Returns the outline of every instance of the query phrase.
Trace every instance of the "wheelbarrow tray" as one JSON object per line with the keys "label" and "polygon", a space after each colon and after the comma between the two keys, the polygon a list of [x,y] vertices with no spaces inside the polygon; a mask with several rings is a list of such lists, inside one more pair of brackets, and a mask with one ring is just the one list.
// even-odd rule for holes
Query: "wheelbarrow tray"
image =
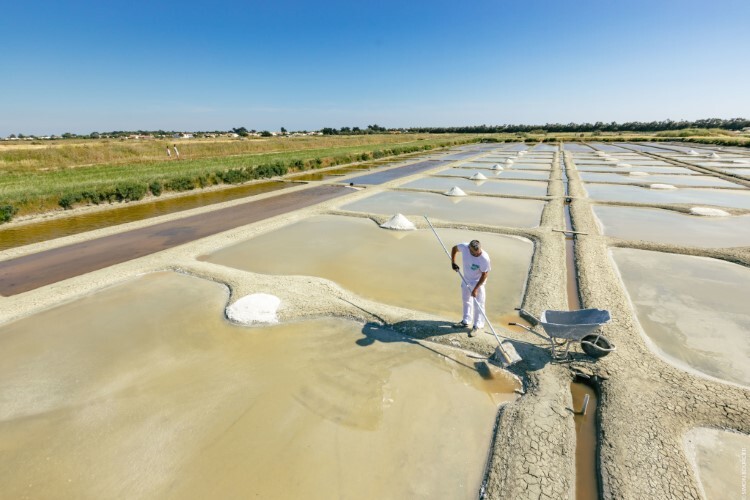
{"label": "wheelbarrow tray", "polygon": [[583,309],[572,311],[561,311],[549,310],[543,311],[539,321],[546,333],[551,337],[578,341],[595,330],[601,325],[609,322],[611,318],[609,310],[593,309]]}

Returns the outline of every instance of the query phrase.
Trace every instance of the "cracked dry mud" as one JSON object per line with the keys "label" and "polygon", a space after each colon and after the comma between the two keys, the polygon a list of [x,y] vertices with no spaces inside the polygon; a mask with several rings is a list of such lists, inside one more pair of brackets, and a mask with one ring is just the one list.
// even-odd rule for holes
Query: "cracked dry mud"
{"label": "cracked dry mud", "polygon": [[[663,361],[647,347],[639,331],[631,305],[607,249],[612,246],[636,248],[708,256],[750,266],[750,248],[703,249],[621,240],[600,235],[592,209],[592,201],[586,198],[571,154],[557,152],[553,161],[545,207],[539,228],[526,229],[432,221],[437,228],[457,227],[529,238],[535,246],[523,307],[536,315],[545,309],[567,309],[565,251],[565,236],[552,230],[563,228],[564,189],[558,159],[563,154],[569,170],[572,228],[588,234],[576,237],[575,253],[582,306],[609,309],[613,321],[604,327],[604,334],[618,347],[616,352],[595,362],[580,355],[570,364],[552,364],[545,342],[527,333],[501,329],[500,333],[511,338],[524,361],[510,369],[524,380],[526,394],[500,409],[498,430],[491,448],[484,498],[575,498],[575,432],[569,383],[575,371],[600,377],[600,443],[599,458],[603,496],[608,499],[675,498],[701,498],[696,477],[682,444],[684,433],[695,427],[727,428],[750,434],[750,390],[692,375]],[[419,176],[413,176],[362,190],[314,207],[285,214],[145,257],[9,298],[0,298],[0,322],[5,323],[148,272],[174,270],[227,284],[231,291],[230,303],[250,293],[271,293],[281,298],[280,321],[333,315],[363,321],[378,321],[408,335],[489,355],[495,350],[491,336],[469,338],[463,333],[434,336],[434,322],[447,319],[366,300],[330,281],[304,276],[269,276],[241,271],[197,260],[202,255],[312,215],[333,214],[368,217],[382,224],[388,217],[341,211],[342,204],[393,188]],[[63,242],[49,242],[0,253],[3,259],[59,245]],[[65,239],[64,243],[82,241],[123,229],[111,228]],[[177,217],[173,215],[126,226],[139,227]],[[419,229],[427,229],[425,221],[410,217]],[[213,210],[242,202],[237,200],[206,209]]]}

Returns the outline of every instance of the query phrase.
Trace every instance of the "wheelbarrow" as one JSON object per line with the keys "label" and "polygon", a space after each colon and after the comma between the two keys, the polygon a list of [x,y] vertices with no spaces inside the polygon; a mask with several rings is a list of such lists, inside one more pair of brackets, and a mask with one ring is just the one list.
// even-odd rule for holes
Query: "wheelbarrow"
{"label": "wheelbarrow", "polygon": [[[611,318],[609,310],[593,309],[586,309],[571,311],[564,311],[546,310],[542,312],[541,317],[537,318],[523,309],[517,309],[520,314],[534,320],[534,326],[530,327],[517,323],[508,324],[518,326],[550,342],[552,357],[556,360],[563,360],[568,358],[570,345],[574,340],[580,342],[582,350],[588,355],[594,358],[600,358],[605,356],[616,349],[614,345],[602,335],[592,333],[602,325],[609,322]],[[541,325],[546,336],[533,329],[537,325]],[[564,353],[560,354],[560,348],[564,348]]]}

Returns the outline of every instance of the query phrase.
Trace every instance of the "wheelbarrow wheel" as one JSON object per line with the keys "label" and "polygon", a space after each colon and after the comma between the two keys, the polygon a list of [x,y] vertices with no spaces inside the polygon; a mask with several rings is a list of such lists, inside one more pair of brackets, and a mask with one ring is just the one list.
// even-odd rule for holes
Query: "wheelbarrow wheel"
{"label": "wheelbarrow wheel", "polygon": [[606,356],[616,348],[604,337],[600,335],[594,335],[592,334],[584,336],[581,340],[581,347],[586,354],[594,358],[600,358]]}

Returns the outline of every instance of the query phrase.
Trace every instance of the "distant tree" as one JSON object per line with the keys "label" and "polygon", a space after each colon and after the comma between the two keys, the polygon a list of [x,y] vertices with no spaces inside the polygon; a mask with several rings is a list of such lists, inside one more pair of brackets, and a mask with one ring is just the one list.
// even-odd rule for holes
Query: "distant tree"
{"label": "distant tree", "polygon": [[97,132],[95,131],[89,134],[89,138],[94,139],[98,139],[100,138],[100,134]]}
{"label": "distant tree", "polygon": [[9,138],[14,139],[12,138],[16,138],[16,135],[14,134],[10,134]]}
{"label": "distant tree", "polygon": [[272,137],[272,135],[269,131],[265,130],[260,133],[261,137]]}
{"label": "distant tree", "polygon": [[280,130],[282,134],[283,134],[287,133],[287,129],[286,131],[285,127],[281,127]]}
{"label": "distant tree", "polygon": [[240,136],[245,137],[247,137],[249,134],[248,130],[244,127],[240,127],[238,128],[233,128],[232,131]]}
{"label": "distant tree", "polygon": [[70,139],[76,137],[76,135],[72,133],[68,132],[66,132],[62,134],[62,138],[65,139]]}

